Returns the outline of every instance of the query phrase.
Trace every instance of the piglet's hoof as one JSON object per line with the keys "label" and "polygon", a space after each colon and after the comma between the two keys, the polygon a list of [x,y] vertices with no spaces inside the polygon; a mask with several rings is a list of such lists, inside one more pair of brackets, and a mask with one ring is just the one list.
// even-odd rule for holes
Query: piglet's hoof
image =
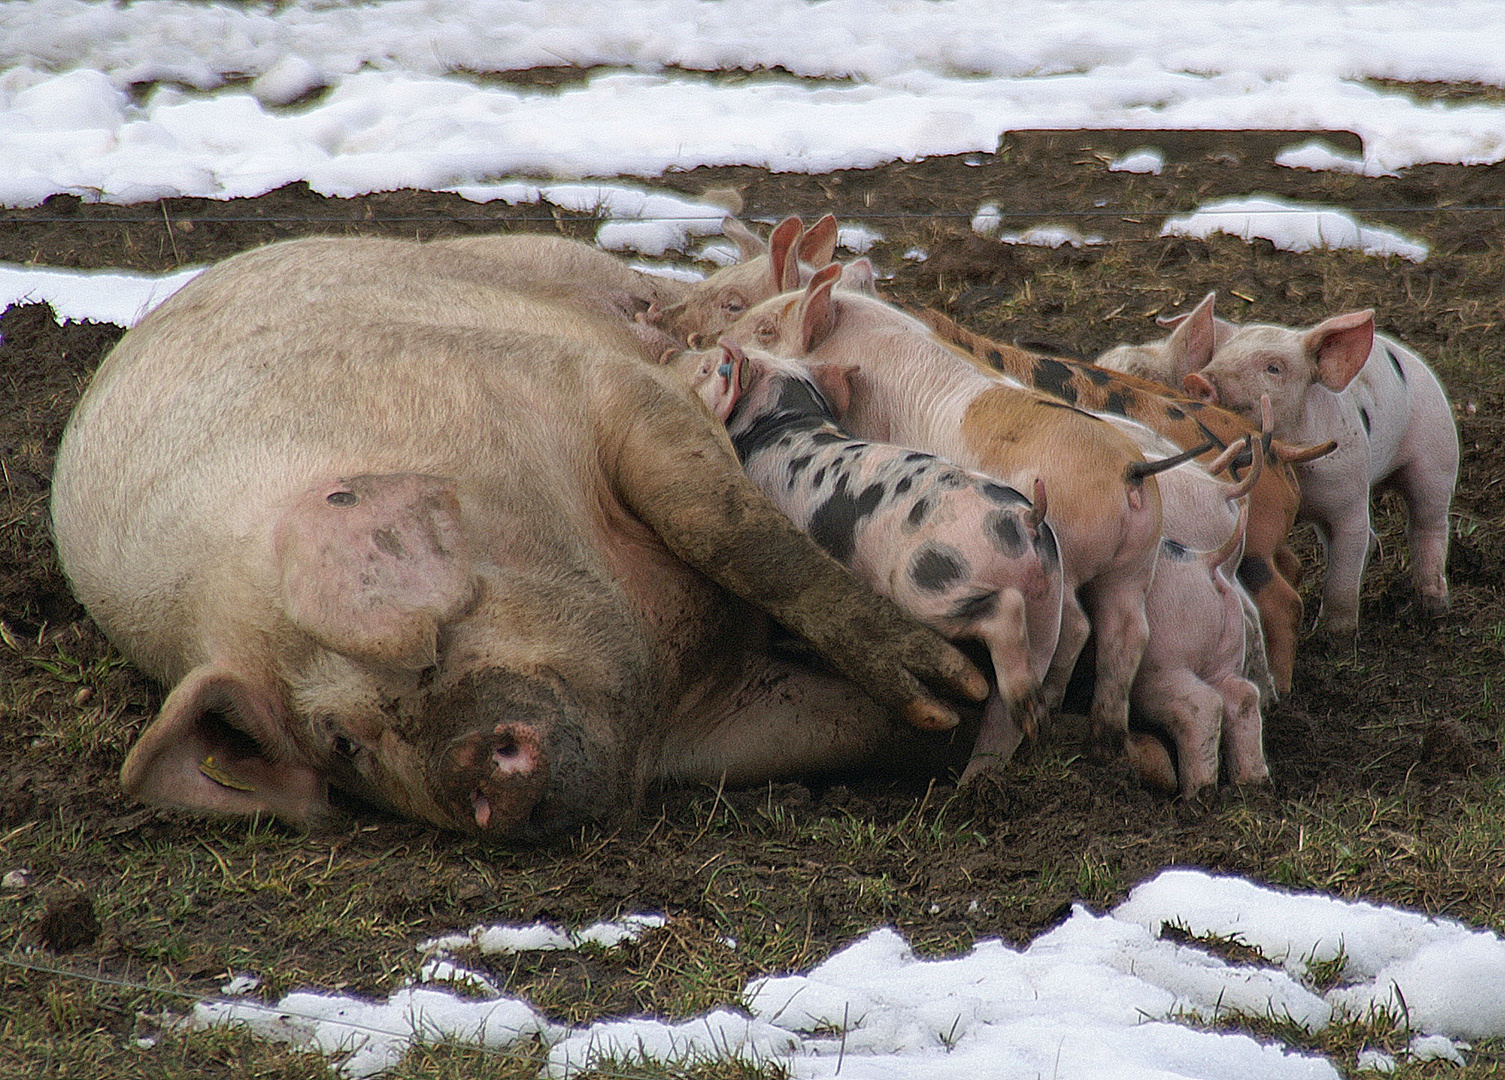
{"label": "piglet's hoof", "polygon": [[1096,764],[1107,765],[1123,761],[1128,753],[1128,733],[1115,728],[1091,725],[1083,743],[1083,754]]}
{"label": "piglet's hoof", "polygon": [[1430,618],[1437,618],[1449,612],[1451,608],[1450,596],[1445,595],[1421,595],[1420,602],[1423,613]]}
{"label": "piglet's hoof", "polygon": [[1355,647],[1358,635],[1358,619],[1338,618],[1321,618],[1314,632],[1318,638],[1333,646]]}
{"label": "piglet's hoof", "polygon": [[1160,739],[1147,732],[1129,732],[1126,741],[1126,756],[1132,773],[1145,786],[1158,793],[1169,796],[1178,790],[1178,780],[1174,763],[1168,749]]}

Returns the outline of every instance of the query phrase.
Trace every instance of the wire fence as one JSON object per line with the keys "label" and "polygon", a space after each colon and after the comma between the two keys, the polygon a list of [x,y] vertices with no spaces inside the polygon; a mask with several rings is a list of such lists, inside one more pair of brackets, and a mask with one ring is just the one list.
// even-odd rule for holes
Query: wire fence
{"label": "wire fence", "polygon": [[[554,223],[558,219],[551,213],[454,214],[437,211],[430,214],[268,214],[214,214],[171,210],[172,222],[190,221],[199,224],[395,224],[447,222],[466,224],[487,224],[521,222]],[[1085,208],[1059,207],[1004,208],[990,209],[991,215],[1002,218],[1075,218],[1166,217],[1195,213],[1200,215],[1238,217],[1247,216],[1250,210],[1234,208],[1159,207],[1142,209],[1109,206]],[[1296,205],[1271,208],[1270,213],[1314,216],[1338,210],[1349,214],[1449,215],[1505,213],[1505,203],[1435,207],[1379,205]],[[51,215],[0,213],[0,225],[73,224],[84,226],[123,224],[163,224],[162,208],[155,208],[152,212],[136,214],[102,214],[97,217],[76,213]],[[870,209],[832,210],[841,221],[972,221],[976,211],[875,211]],[[576,210],[560,207],[559,211],[584,220],[593,219],[679,225],[703,224],[720,218],[691,215],[631,215]],[[777,215],[752,214],[753,219],[770,218]],[[110,206],[101,202],[90,206]]]}

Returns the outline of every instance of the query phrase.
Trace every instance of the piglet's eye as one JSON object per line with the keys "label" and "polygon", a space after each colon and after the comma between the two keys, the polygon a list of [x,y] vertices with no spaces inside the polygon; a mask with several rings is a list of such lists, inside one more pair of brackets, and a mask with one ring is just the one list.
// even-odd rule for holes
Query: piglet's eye
{"label": "piglet's eye", "polygon": [[1277,363],[1269,363],[1266,368],[1266,373],[1272,375],[1277,375],[1281,374],[1281,366]]}

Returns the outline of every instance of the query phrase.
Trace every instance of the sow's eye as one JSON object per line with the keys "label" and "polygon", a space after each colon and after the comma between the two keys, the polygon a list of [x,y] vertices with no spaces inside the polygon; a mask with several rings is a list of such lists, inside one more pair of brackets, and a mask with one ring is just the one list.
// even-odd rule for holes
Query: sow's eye
{"label": "sow's eye", "polygon": [[347,736],[338,733],[333,739],[332,748],[336,755],[345,759],[354,759],[359,749],[358,744]]}

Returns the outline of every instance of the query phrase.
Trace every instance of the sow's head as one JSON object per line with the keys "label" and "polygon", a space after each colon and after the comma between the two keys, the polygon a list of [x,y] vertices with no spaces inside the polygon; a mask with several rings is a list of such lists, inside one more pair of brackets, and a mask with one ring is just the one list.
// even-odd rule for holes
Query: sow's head
{"label": "sow's head", "polygon": [[433,476],[397,474],[349,478],[316,485],[294,500],[275,525],[271,567],[262,586],[274,592],[272,621],[227,619],[224,635],[206,634],[206,657],[177,681],[158,716],[130,751],[121,774],[126,792],[146,801],[229,814],[269,813],[299,825],[316,825],[328,816],[330,785],[408,816],[467,833],[540,841],[610,815],[628,800],[629,772],[618,699],[571,625],[571,614],[552,583],[473,557],[453,483]]}

